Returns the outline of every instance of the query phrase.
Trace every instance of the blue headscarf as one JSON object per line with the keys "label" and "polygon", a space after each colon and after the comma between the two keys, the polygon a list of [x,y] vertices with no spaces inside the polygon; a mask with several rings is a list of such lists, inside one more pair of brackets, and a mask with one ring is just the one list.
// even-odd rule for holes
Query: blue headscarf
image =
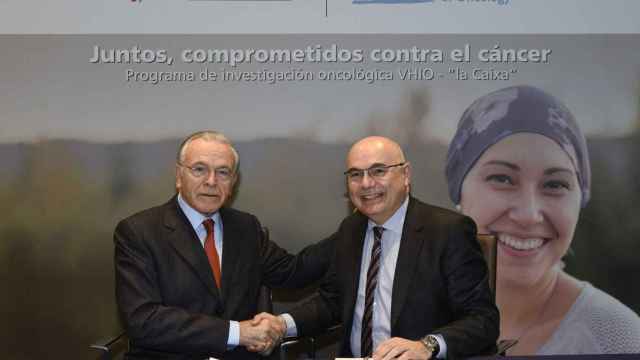
{"label": "blue headscarf", "polygon": [[[517,133],[536,133],[552,139],[566,152],[575,167],[582,195],[580,204],[584,208],[590,197],[590,167],[585,138],[578,127],[573,116],[567,108],[555,98],[539,89],[531,86],[516,86],[502,89],[486,95],[476,100],[463,114],[459,122],[457,130],[449,146],[446,163],[446,175],[450,197],[455,204],[460,204],[462,183],[467,174],[486,149],[508,136]],[[532,152],[531,156],[537,156]]]}

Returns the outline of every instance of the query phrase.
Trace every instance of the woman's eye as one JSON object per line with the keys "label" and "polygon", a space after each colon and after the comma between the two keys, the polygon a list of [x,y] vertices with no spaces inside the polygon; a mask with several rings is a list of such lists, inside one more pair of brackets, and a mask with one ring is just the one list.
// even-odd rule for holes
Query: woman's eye
{"label": "woman's eye", "polygon": [[495,175],[491,175],[487,176],[485,180],[489,182],[492,182],[500,184],[504,184],[513,185],[514,183],[512,179],[508,175],[500,174],[493,174]]}
{"label": "woman's eye", "polygon": [[557,191],[562,190],[570,190],[571,188],[569,183],[565,181],[557,180],[552,180],[544,183],[544,188]]}

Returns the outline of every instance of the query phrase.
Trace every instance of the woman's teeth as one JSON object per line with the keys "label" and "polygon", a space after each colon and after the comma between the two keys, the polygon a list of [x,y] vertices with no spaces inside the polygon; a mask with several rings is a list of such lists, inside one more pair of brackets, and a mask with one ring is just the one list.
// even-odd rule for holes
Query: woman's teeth
{"label": "woman's teeth", "polygon": [[531,250],[536,249],[540,247],[544,244],[544,240],[539,238],[527,239],[523,239],[509,235],[505,234],[499,234],[498,238],[500,242],[514,249],[519,250]]}

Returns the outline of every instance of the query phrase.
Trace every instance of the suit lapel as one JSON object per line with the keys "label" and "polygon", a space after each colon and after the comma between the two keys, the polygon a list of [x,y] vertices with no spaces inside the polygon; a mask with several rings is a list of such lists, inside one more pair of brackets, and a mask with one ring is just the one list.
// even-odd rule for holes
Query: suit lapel
{"label": "suit lapel", "polygon": [[403,305],[408,295],[410,285],[413,279],[418,259],[424,240],[424,236],[420,236],[424,226],[422,225],[421,215],[416,207],[416,199],[410,198],[403,228],[401,242],[397,260],[394,278],[392,294],[391,321],[391,335],[393,336],[393,330],[398,319]]}
{"label": "suit lapel", "polygon": [[178,206],[176,196],[171,201],[170,205],[165,213],[164,223],[169,231],[168,237],[170,243],[182,258],[191,266],[198,277],[204,284],[209,291],[214,295],[214,298],[219,299],[220,295],[215,282],[211,268],[203,248],[194,230],[186,217]]}
{"label": "suit lapel", "polygon": [[346,274],[346,288],[344,302],[347,306],[343,315],[343,319],[345,319],[344,325],[346,329],[345,333],[348,339],[350,335],[353,320],[353,316],[356,302],[359,283],[360,271],[363,253],[363,246],[368,222],[366,217],[357,212],[357,219],[354,226],[350,230],[347,246],[345,250],[346,262],[345,269],[347,269]]}
{"label": "suit lapel", "polygon": [[233,282],[233,278],[234,274],[238,273],[235,268],[240,264],[239,260],[243,246],[244,240],[243,234],[246,234],[236,220],[236,218],[225,208],[220,208],[220,214],[223,225],[223,248],[221,269],[222,275],[221,284],[222,298],[227,299],[231,291],[230,287]]}

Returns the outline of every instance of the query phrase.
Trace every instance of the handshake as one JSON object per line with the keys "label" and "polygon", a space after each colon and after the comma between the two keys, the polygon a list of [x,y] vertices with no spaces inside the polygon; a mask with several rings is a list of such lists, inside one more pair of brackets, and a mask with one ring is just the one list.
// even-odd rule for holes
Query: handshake
{"label": "handshake", "polygon": [[250,351],[259,353],[267,357],[273,350],[283,339],[287,329],[285,318],[264,312],[257,315],[252,319],[239,322],[240,328],[240,337],[239,342],[241,346],[245,346]]}

